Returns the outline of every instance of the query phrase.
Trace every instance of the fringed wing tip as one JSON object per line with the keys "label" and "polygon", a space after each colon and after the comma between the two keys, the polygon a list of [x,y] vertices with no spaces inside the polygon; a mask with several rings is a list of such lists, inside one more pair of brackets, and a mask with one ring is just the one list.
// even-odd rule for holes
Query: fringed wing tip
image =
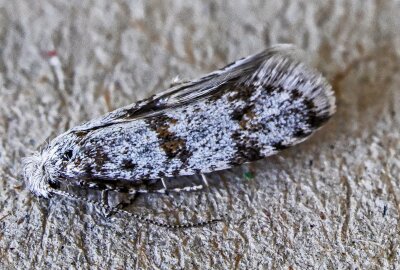
{"label": "fringed wing tip", "polygon": [[246,84],[251,83],[257,85],[268,85],[281,88],[289,93],[296,91],[306,99],[312,101],[313,111],[322,118],[329,118],[336,112],[335,96],[331,86],[327,80],[323,77],[321,73],[307,65],[297,57],[300,50],[293,45],[287,44],[281,44],[270,48],[265,51],[265,60],[253,74],[250,79],[246,79]]}

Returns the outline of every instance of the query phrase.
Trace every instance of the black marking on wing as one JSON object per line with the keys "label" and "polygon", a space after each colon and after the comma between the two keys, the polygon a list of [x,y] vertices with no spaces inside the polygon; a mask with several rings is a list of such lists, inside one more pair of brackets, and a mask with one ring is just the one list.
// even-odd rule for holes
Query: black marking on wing
{"label": "black marking on wing", "polygon": [[169,127],[178,121],[169,117],[165,115],[160,115],[157,117],[152,117],[147,119],[147,123],[151,129],[155,131],[159,140],[160,147],[164,150],[168,158],[172,159],[175,158],[179,158],[182,162],[186,162],[191,155],[187,149],[185,140],[170,131],[169,132]]}
{"label": "black marking on wing", "polygon": [[307,114],[309,120],[308,121],[309,125],[313,128],[317,128],[321,126],[323,124],[328,121],[331,116],[328,111],[324,113],[320,114],[319,114],[313,110],[315,107],[315,105],[313,101],[311,100],[306,100],[305,104],[309,112],[308,116]]}

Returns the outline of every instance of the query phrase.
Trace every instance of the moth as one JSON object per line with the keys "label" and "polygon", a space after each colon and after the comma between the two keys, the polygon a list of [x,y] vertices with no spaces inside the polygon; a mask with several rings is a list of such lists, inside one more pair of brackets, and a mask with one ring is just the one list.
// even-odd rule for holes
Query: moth
{"label": "moth", "polygon": [[[168,177],[201,175],[206,182],[206,174],[264,158],[305,140],[324,124],[335,113],[335,98],[331,87],[321,74],[294,57],[294,48],[289,45],[277,45],[257,54],[241,59],[196,80],[181,83],[146,99],[116,110],[71,129],[53,139],[44,149],[24,159],[24,176],[27,186],[35,195],[47,198],[53,194],[67,195],[58,189],[60,183],[68,185],[104,190],[116,190],[120,192],[133,193],[149,183],[163,180]],[[180,190],[192,190],[200,187],[194,185]]]}

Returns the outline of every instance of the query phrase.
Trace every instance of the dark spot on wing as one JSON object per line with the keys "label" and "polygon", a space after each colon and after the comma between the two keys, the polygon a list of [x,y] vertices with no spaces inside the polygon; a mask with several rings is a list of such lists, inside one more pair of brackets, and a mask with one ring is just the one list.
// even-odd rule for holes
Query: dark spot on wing
{"label": "dark spot on wing", "polygon": [[297,89],[293,89],[295,90],[292,90],[291,97],[293,100],[297,100],[303,96],[301,92]]}
{"label": "dark spot on wing", "polygon": [[161,146],[166,153],[168,157],[172,158],[175,157],[180,150],[185,147],[185,143],[184,140],[180,139],[176,139],[174,140],[166,141],[162,143],[161,142]]}
{"label": "dark spot on wing", "polygon": [[277,142],[272,145],[277,151],[280,151],[285,149],[289,147],[288,146],[283,144],[281,141],[279,142]]}
{"label": "dark spot on wing", "polygon": [[258,160],[264,157],[261,154],[261,150],[258,146],[258,142],[253,139],[248,138],[241,136],[240,132],[235,132],[237,133],[232,134],[232,138],[234,141],[236,145],[237,151],[234,157],[229,162],[231,166],[237,165],[241,164],[245,162]]}
{"label": "dark spot on wing", "polygon": [[252,111],[254,107],[254,104],[248,104],[243,107],[239,107],[234,110],[231,115],[232,119],[239,122],[243,120],[244,116],[246,116],[250,119],[253,119],[255,115],[253,111]]}
{"label": "dark spot on wing", "polygon": [[180,169],[175,169],[177,170],[172,171],[172,175],[175,177],[180,175]]}
{"label": "dark spot on wing", "polygon": [[87,130],[80,130],[72,132],[79,138],[82,138],[86,136],[89,131]]}
{"label": "dark spot on wing", "polygon": [[107,154],[102,151],[102,148],[96,148],[95,155],[93,156],[94,158],[96,167],[100,170],[103,168],[104,164],[108,162],[109,160]]}
{"label": "dark spot on wing", "polygon": [[183,164],[187,164],[189,158],[190,158],[191,154],[188,150],[186,146],[186,141],[169,130],[169,127],[176,124],[177,120],[169,117],[163,114],[147,119],[147,122],[151,129],[155,131],[159,140],[159,145],[164,151],[167,156],[170,160],[176,158],[180,159]]}
{"label": "dark spot on wing", "polygon": [[60,182],[58,181],[49,181],[48,183],[51,188],[55,189],[59,189],[61,186]]}
{"label": "dark spot on wing", "polygon": [[137,163],[136,165],[132,160],[128,159],[124,160],[122,162],[122,168],[128,170],[132,170],[137,167]]}
{"label": "dark spot on wing", "polygon": [[299,129],[295,131],[293,135],[297,138],[303,138],[309,136],[311,133],[311,131],[306,131],[302,129]]}
{"label": "dark spot on wing", "polygon": [[284,91],[286,91],[280,86],[265,85],[263,86],[264,92],[265,90],[268,94],[272,94],[274,92],[280,93]]}
{"label": "dark spot on wing", "polygon": [[247,161],[255,161],[260,159],[263,158],[263,157],[260,152],[261,149],[254,145],[255,146],[248,145],[250,146],[246,146],[242,144],[243,145],[239,145],[238,150],[239,155],[242,156],[243,159]]}
{"label": "dark spot on wing", "polygon": [[310,128],[315,129],[319,127],[327,121],[330,117],[329,113],[327,112],[322,114],[315,111],[316,109],[316,107],[313,101],[308,99],[306,100],[304,100],[304,105],[306,106],[308,113],[307,115],[308,119],[308,126],[309,124]]}
{"label": "dark spot on wing", "polygon": [[62,157],[63,159],[63,161],[67,161],[71,160],[71,159],[73,155],[73,150],[71,149],[69,149],[65,151]]}

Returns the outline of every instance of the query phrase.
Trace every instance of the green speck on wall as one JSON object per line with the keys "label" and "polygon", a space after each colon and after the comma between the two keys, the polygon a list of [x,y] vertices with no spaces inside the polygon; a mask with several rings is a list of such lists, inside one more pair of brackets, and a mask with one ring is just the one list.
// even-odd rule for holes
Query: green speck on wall
{"label": "green speck on wall", "polygon": [[250,180],[254,178],[254,176],[252,172],[246,172],[245,171],[244,176],[246,180]]}

